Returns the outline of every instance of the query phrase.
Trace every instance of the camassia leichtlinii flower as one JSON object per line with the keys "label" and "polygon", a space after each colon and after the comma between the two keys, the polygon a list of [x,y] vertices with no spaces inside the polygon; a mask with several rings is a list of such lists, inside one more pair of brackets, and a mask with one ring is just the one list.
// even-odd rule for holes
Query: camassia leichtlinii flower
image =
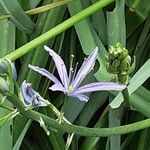
{"label": "camassia leichtlinii flower", "polygon": [[52,74],[48,71],[43,68],[41,68],[37,66],[29,65],[29,68],[37,72],[51,80],[54,84],[48,89],[51,89],[53,91],[60,91],[64,92],[65,95],[77,98],[81,101],[83,101],[87,102],[89,99],[89,97],[85,94],[87,93],[97,91],[120,91],[126,88],[126,86],[118,83],[108,82],[96,82],[88,84],[81,86],[81,84],[84,79],[89,72],[93,69],[98,51],[98,47],[95,48],[87,58],[87,60],[86,58],[78,71],[76,66],[74,73],[72,73],[73,68],[72,67],[72,62],[70,63],[71,65],[68,75],[67,70],[63,60],[62,59],[55,51],[46,46],[44,46],[45,49],[52,57],[54,61],[59,75],[59,79],[57,78]]}

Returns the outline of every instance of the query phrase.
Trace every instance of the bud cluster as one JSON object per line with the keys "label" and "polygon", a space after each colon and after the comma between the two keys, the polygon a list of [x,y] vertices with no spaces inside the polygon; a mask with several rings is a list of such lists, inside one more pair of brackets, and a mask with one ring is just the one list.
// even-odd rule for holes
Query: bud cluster
{"label": "bud cluster", "polygon": [[117,76],[118,83],[119,82],[123,84],[127,84],[128,82],[128,77],[131,72],[133,72],[135,64],[135,59],[132,65],[131,64],[131,58],[128,54],[128,50],[125,48],[119,43],[118,43],[114,46],[110,46],[109,49],[108,62],[107,67],[107,71],[112,74],[116,74]]}

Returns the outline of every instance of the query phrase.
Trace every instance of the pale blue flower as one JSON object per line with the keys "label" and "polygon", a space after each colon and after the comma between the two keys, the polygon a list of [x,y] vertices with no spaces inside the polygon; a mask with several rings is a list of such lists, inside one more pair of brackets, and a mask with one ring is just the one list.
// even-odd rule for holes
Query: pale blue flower
{"label": "pale blue flower", "polygon": [[26,80],[24,81],[23,82],[20,87],[20,90],[22,94],[24,101],[25,104],[28,105],[41,106],[45,107],[43,106],[47,106],[47,104],[46,104],[44,99],[40,96],[40,94],[33,89],[31,84],[26,82]]}
{"label": "pale blue flower", "polygon": [[74,71],[74,73],[72,76],[72,61],[71,63],[70,72],[69,70],[69,75],[67,74],[67,70],[63,60],[62,60],[60,56],[47,46],[44,46],[45,50],[49,52],[49,53],[52,57],[55,63],[60,79],[58,79],[52,74],[43,68],[39,68],[38,66],[29,65],[29,68],[41,74],[51,80],[51,81],[55,84],[48,89],[51,89],[53,91],[61,91],[68,96],[75,97],[79,99],[80,101],[84,101],[87,102],[89,98],[86,94],[85,96],[86,93],[97,91],[120,91],[126,88],[126,86],[125,85],[121,85],[117,83],[109,82],[96,82],[84,85],[85,86],[81,86],[81,83],[89,72],[93,69],[98,51],[98,47],[97,46],[83,63],[78,72]]}

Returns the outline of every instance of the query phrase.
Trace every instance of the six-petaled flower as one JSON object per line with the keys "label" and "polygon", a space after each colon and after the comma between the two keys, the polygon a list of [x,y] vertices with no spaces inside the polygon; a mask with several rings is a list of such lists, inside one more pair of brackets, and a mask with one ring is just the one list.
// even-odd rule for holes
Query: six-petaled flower
{"label": "six-petaled flower", "polygon": [[52,57],[55,63],[60,79],[58,79],[52,74],[48,71],[43,68],[41,68],[37,66],[29,65],[29,68],[41,74],[51,80],[54,84],[48,89],[51,89],[53,91],[61,91],[68,96],[75,97],[79,99],[80,101],[84,101],[87,102],[89,98],[86,94],[87,93],[97,91],[120,91],[126,88],[126,87],[127,86],[116,83],[110,82],[96,82],[84,85],[85,86],[81,86],[81,84],[84,79],[89,72],[93,69],[98,51],[98,47],[95,48],[83,63],[77,73],[77,71],[76,70],[72,76],[72,65],[70,68],[69,75],[68,75],[66,67],[63,60],[62,59],[57,53],[48,47],[46,46],[44,46],[45,50],[49,52],[49,53]]}

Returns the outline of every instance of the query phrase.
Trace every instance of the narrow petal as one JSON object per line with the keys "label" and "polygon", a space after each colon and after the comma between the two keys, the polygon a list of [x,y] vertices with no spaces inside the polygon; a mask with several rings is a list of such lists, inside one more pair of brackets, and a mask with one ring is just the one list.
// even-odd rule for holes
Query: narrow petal
{"label": "narrow petal", "polygon": [[122,85],[117,83],[110,82],[106,83],[100,82],[94,82],[96,83],[91,83],[81,87],[77,89],[74,93],[77,94],[86,93],[96,91],[121,91],[126,88],[126,85]]}
{"label": "narrow petal", "polygon": [[87,74],[91,71],[94,66],[96,60],[96,56],[98,51],[98,47],[96,47],[84,62],[81,67],[77,73],[76,77],[75,78],[72,82],[72,86],[74,90],[76,90]]}
{"label": "narrow petal", "polygon": [[44,45],[45,50],[49,52],[49,53],[52,57],[54,61],[58,72],[63,85],[64,85],[65,88],[67,88],[69,83],[69,81],[67,73],[66,67],[63,61],[60,56],[51,49],[49,47],[45,46]]}
{"label": "narrow petal", "polygon": [[73,94],[70,96],[78,98],[80,101],[87,102],[89,99],[89,97],[83,94]]}
{"label": "narrow petal", "polygon": [[60,81],[53,75],[45,69],[43,68],[37,67],[39,66],[34,66],[29,64],[28,67],[33,70],[37,72],[46,77],[55,83],[60,83]]}
{"label": "narrow petal", "polygon": [[57,83],[53,85],[49,88],[49,89],[53,91],[61,91],[66,92],[67,90],[63,87],[61,83]]}

